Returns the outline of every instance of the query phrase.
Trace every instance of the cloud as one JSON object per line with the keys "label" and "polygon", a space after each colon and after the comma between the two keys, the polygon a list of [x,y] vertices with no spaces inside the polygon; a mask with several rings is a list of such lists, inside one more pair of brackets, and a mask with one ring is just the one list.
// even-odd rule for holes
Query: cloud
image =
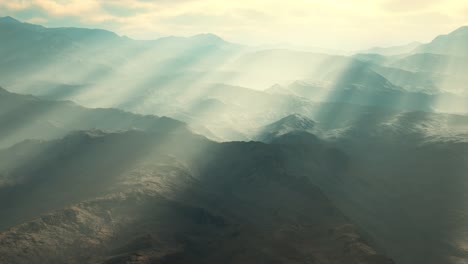
{"label": "cloud", "polygon": [[106,12],[111,15],[113,15],[119,17],[127,17],[137,15],[146,11],[143,7],[135,7],[127,6],[110,2],[105,2],[101,4],[101,8]]}
{"label": "cloud", "polygon": [[26,1],[18,1],[12,0],[14,1],[10,1],[0,2],[0,7],[2,7],[8,10],[14,11],[26,9],[32,5]]}
{"label": "cloud", "polygon": [[74,0],[66,1],[42,0],[32,0],[32,5],[36,6],[42,9],[48,13],[53,16],[79,16],[96,14],[99,9],[99,2],[91,0],[87,0],[73,1]]}
{"label": "cloud", "polygon": [[26,22],[36,24],[42,24],[47,22],[47,19],[43,17],[33,17],[27,20],[26,21]]}
{"label": "cloud", "polygon": [[392,12],[398,12],[419,11],[424,11],[431,7],[435,6],[438,2],[439,4],[441,0],[410,0],[412,1],[404,0],[390,0],[383,2],[382,7],[384,10]]}

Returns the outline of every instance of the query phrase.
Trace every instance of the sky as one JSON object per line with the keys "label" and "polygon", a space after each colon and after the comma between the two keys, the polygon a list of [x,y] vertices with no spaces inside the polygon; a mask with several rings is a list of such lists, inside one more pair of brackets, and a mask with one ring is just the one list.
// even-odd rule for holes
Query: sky
{"label": "sky", "polygon": [[19,20],[51,27],[71,26],[76,27],[103,28],[136,39],[153,39],[169,35],[188,36],[203,33],[214,33],[231,42],[254,45],[277,44],[289,44],[300,47],[317,47],[338,50],[357,50],[377,46],[388,46],[404,44],[414,41],[427,42],[440,34],[447,33],[463,25],[468,25],[468,1],[462,0],[283,0],[100,0],[0,0],[0,16],[11,16]]}

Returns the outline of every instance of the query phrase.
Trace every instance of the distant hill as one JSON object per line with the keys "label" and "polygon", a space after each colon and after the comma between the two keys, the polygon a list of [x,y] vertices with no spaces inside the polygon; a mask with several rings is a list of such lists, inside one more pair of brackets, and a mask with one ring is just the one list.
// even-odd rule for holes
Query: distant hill
{"label": "distant hill", "polygon": [[0,88],[0,146],[4,147],[26,139],[50,139],[62,137],[69,132],[74,130],[93,129],[99,129],[109,131],[119,131],[133,129],[138,129],[148,131],[175,131],[188,129],[184,123],[170,118],[146,115],[138,115],[116,109],[90,109],[79,106],[71,102],[55,101],[44,100],[28,95],[23,95],[12,93]]}
{"label": "distant hill", "polygon": [[386,56],[391,56],[396,55],[407,54],[412,52],[421,45],[423,44],[419,42],[412,42],[405,45],[396,46],[388,47],[376,47],[366,50],[360,51],[357,53],[370,54],[378,54]]}
{"label": "distant hill", "polygon": [[[10,87],[15,86],[17,91],[23,91],[38,82],[47,82],[57,85],[85,85],[94,84],[109,76],[113,76],[120,79],[131,78],[134,84],[140,78],[147,77],[141,70],[143,64],[145,69],[154,68],[153,73],[164,74],[161,64],[165,65],[165,70],[172,74],[176,71],[181,72],[191,70],[210,69],[226,60],[233,53],[237,52],[242,46],[230,43],[213,34],[202,34],[189,37],[168,37],[154,40],[142,41],[119,36],[112,32],[99,29],[75,28],[50,28],[18,21],[10,17],[0,18],[0,37],[2,41],[0,48],[0,77],[2,85]],[[19,82],[19,76],[23,76]]]}
{"label": "distant hill", "polygon": [[429,53],[449,55],[453,56],[466,57],[468,56],[468,26],[463,26],[448,34],[438,36],[428,44],[424,44],[420,46],[413,51],[416,53]]}
{"label": "distant hill", "polygon": [[[466,105],[468,94],[468,87],[466,84],[468,80],[466,73],[468,68],[467,58],[468,54],[468,27],[464,26],[448,34],[438,36],[429,43],[419,45],[415,49],[410,52],[385,56],[381,54],[356,54],[353,57],[364,62],[374,64],[373,69],[393,83],[407,90],[414,91],[419,91],[435,95],[435,101],[440,101],[439,106],[433,109],[436,111],[443,112],[455,112],[466,113],[467,109],[464,105]],[[447,102],[452,101],[452,105]]]}

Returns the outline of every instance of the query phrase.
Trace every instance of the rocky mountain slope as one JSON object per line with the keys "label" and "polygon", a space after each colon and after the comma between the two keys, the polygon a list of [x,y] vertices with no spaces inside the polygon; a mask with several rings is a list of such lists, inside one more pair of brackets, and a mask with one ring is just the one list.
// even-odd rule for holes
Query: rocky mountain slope
{"label": "rocky mountain slope", "polygon": [[[96,131],[75,133],[60,140],[49,142],[25,142],[2,152],[0,196],[10,198],[1,200],[0,209],[9,217],[0,219],[0,263],[185,263],[194,261],[198,263],[294,263],[306,261],[324,263],[394,263],[376,252],[362,237],[359,230],[312,184],[304,177],[292,173],[284,162],[289,148],[285,145],[269,145],[253,142],[214,143],[202,138],[188,134],[166,133],[159,134],[137,131],[109,134]],[[317,150],[315,163],[317,167],[307,173],[331,175],[334,159],[330,156],[324,156]]]}
{"label": "rocky mountain slope", "polygon": [[[328,145],[342,150],[348,155],[344,156],[332,149],[322,152],[323,156],[329,155],[335,162],[333,166],[338,177],[310,177],[311,181],[322,189],[333,202],[361,227],[374,236],[376,245],[386,249],[389,255],[398,263],[465,263],[467,254],[466,247],[467,236],[465,191],[468,187],[466,177],[468,154],[468,116],[463,116],[418,112],[396,113],[378,111],[374,109],[362,112],[352,112],[344,110],[331,112],[335,119],[333,123],[326,123],[329,118],[315,119],[314,125],[320,132],[319,136],[327,141]],[[320,138],[308,133],[309,129],[296,126],[289,134],[275,139],[268,138],[272,143],[294,145],[295,149],[290,151],[287,164],[299,173],[306,171],[313,166],[313,150],[322,149],[324,145]],[[276,134],[277,130],[263,132],[263,138]],[[276,128],[277,123],[266,127]]]}

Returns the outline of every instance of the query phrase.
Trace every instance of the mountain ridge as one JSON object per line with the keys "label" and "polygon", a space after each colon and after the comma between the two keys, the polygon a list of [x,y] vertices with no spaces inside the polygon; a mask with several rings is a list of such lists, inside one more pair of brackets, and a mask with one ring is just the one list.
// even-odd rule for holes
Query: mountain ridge
{"label": "mountain ridge", "polygon": [[[70,101],[56,101],[40,99],[31,95],[23,95],[9,92],[0,87],[0,124],[2,124],[2,129],[0,129],[0,145],[4,147],[16,143],[25,139],[49,139],[61,137],[72,130],[98,128],[110,131],[114,131],[130,129],[140,129],[149,131],[180,130],[189,130],[186,124],[180,121],[166,117],[162,117],[151,115],[144,115],[136,114],[117,109],[109,109],[103,108],[91,109],[80,106]],[[26,126],[21,125],[23,121],[30,125]],[[70,117],[77,118],[71,123]],[[51,128],[50,124],[57,124]]]}
{"label": "mountain ridge", "polygon": [[[232,263],[244,263],[248,260],[282,260],[287,262],[300,257],[339,263],[387,264],[393,262],[375,251],[359,234],[356,228],[326,198],[319,189],[303,178],[290,174],[282,161],[285,157],[281,150],[284,146],[250,142],[215,143],[188,135],[169,137],[140,131],[109,134],[99,132],[99,137],[91,137],[85,143],[76,141],[73,136],[50,142],[39,143],[48,155],[45,160],[38,155],[32,155],[27,167],[18,164],[8,171],[12,175],[23,175],[23,183],[8,187],[20,194],[30,190],[24,198],[52,206],[47,200],[54,199],[56,210],[42,209],[40,216],[20,224],[14,224],[0,232],[0,260],[18,263],[41,263],[55,261],[99,263],[106,261],[151,260],[157,263],[184,263],[191,258],[203,263],[218,263],[222,260]],[[11,223],[23,222],[12,217],[27,209],[16,205],[7,212]],[[195,149],[187,146],[199,146],[205,155],[193,156],[189,153]],[[119,159],[129,155],[135,159],[131,161]],[[159,143],[163,143],[165,151],[158,150]],[[40,194],[43,189],[54,196]],[[78,135],[87,135],[94,132],[79,132]],[[18,152],[0,152],[0,156]],[[24,143],[21,148],[35,148]],[[0,187],[0,196],[5,195],[5,190]],[[81,172],[82,165],[88,169],[86,173]],[[31,184],[42,178],[38,186]],[[26,254],[19,252],[39,249]],[[0,207],[7,206],[2,199]],[[322,158],[317,158],[317,162],[322,164]],[[56,159],[62,160],[59,167]],[[65,172],[67,179],[60,177]],[[8,221],[3,217],[0,223]],[[331,166],[323,162],[325,168]],[[226,170],[235,166],[236,170]],[[21,186],[29,186],[24,191]],[[74,193],[80,197],[69,196]]]}
{"label": "mountain ridge", "polygon": [[4,17],[0,17],[0,23],[11,24],[16,24],[30,27],[31,28],[40,28],[54,32],[66,33],[67,30],[76,32],[77,33],[89,33],[104,34],[111,37],[123,39],[130,39],[134,41],[149,42],[155,42],[160,40],[171,39],[188,40],[190,39],[200,41],[208,41],[212,43],[222,44],[223,43],[228,44],[224,39],[217,35],[212,33],[199,33],[188,37],[176,36],[167,36],[153,39],[149,40],[141,40],[129,38],[118,34],[112,31],[98,28],[72,27],[47,27],[40,25],[23,22],[14,18],[10,16],[6,16]]}
{"label": "mountain ridge", "polygon": [[449,33],[444,35],[440,35],[433,39],[430,43],[424,44],[415,49],[415,53],[430,53],[443,54],[457,56],[468,57],[468,48],[466,48],[468,44],[468,26],[462,26],[453,31]]}

